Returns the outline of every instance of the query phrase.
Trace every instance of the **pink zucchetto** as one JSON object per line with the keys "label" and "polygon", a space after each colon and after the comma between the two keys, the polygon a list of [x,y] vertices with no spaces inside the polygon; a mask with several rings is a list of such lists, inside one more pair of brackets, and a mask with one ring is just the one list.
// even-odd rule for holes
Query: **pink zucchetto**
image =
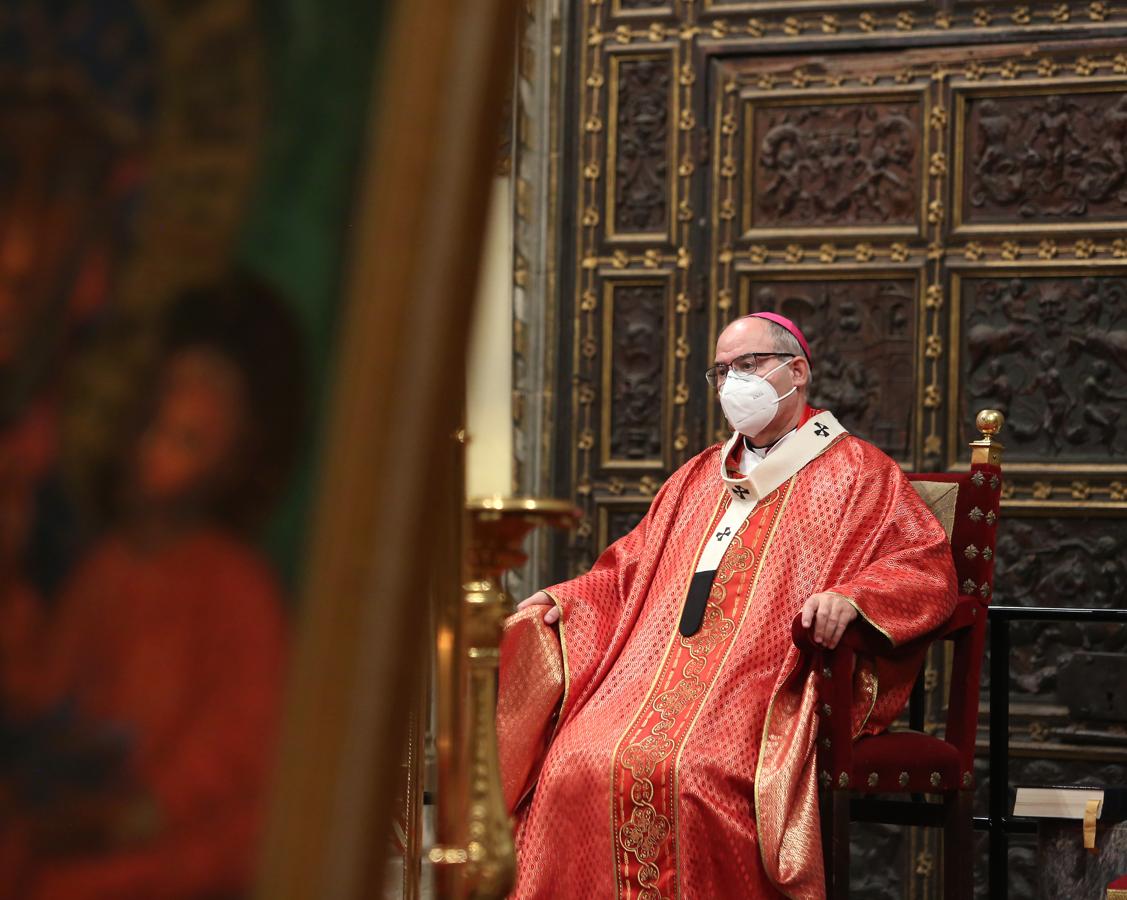
{"label": "pink zucchetto", "polygon": [[788,318],[776,313],[764,311],[750,314],[746,317],[753,317],[765,319],[774,323],[784,328],[796,338],[800,345],[807,359],[808,363],[812,361],[808,343],[802,332],[796,324]]}

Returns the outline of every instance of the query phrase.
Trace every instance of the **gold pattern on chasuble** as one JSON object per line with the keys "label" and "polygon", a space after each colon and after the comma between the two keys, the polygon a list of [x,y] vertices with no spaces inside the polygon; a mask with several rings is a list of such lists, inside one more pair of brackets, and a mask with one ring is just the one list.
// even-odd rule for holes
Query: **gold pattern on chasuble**
{"label": "gold pattern on chasuble", "polygon": [[[667,900],[662,881],[672,884],[675,866],[670,844],[675,799],[667,788],[672,784],[675,752],[688,731],[721,667],[723,653],[717,653],[736,633],[746,607],[755,572],[778,509],[778,489],[761,502],[738,529],[718,567],[699,630],[689,637],[679,635],[672,641],[645,702],[631,724],[615,765],[612,789],[617,797],[629,781],[629,817],[614,804],[615,832],[621,855],[616,879],[620,897],[627,893],[641,900]],[[727,500],[720,505],[710,525],[709,534],[716,529],[728,506]],[[663,691],[659,685],[674,684]]]}

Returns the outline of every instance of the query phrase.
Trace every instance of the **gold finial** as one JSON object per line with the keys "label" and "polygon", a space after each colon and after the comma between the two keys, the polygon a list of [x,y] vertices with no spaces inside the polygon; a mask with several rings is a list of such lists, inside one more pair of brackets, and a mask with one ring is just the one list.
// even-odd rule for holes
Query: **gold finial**
{"label": "gold finial", "polygon": [[1004,416],[1000,411],[993,409],[983,409],[976,415],[976,426],[983,436],[979,439],[971,442],[972,456],[971,461],[973,465],[978,464],[1000,466],[1001,462],[1001,452],[1004,448],[1001,442],[997,440],[997,435],[1004,423]]}
{"label": "gold finial", "polygon": [[1004,424],[1005,418],[1001,411],[993,409],[984,409],[977,414],[976,421],[976,427],[987,439],[991,439],[1000,431]]}

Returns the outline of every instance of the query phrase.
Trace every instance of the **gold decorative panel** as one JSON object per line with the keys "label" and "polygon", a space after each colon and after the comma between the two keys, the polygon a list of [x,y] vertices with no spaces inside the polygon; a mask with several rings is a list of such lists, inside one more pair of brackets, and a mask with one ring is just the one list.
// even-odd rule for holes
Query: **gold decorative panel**
{"label": "gold decorative panel", "polygon": [[652,16],[669,15],[673,14],[672,0],[665,2],[661,0],[610,0],[612,16],[630,18],[647,18]]}
{"label": "gold decorative panel", "polygon": [[[951,361],[952,395],[960,400],[950,408],[951,431],[966,436],[964,419],[972,410],[989,404],[1006,412],[1007,470],[1018,477],[1010,477],[1010,500],[1042,501],[1046,506],[1072,505],[1103,506],[1123,501],[1127,451],[1127,378],[1123,364],[1127,359],[1127,269],[1119,267],[1025,266],[966,268],[952,276],[952,306],[961,341]],[[952,467],[967,464],[961,441],[951,446],[956,452]]]}
{"label": "gold decorative panel", "polygon": [[[811,64],[807,58],[743,59],[719,65],[723,88],[718,99],[722,138],[715,144],[711,194],[718,213],[712,237],[715,316],[712,339],[723,321],[734,315],[737,289],[740,312],[774,302],[814,326],[824,367],[815,362],[814,386],[848,427],[871,439],[909,468],[938,467],[942,445],[940,360],[943,354],[941,272],[936,250],[942,245],[946,112],[930,66],[906,67],[898,59],[843,56]],[[756,126],[756,109],[796,110],[805,102],[814,115],[773,122],[793,147],[810,149],[790,152],[791,169],[803,161],[806,170],[793,179],[795,201],[804,204],[814,223],[802,230],[736,234],[728,200],[738,192],[740,176],[766,183],[761,171],[749,176],[775,148],[765,133],[739,134]],[[755,287],[765,280],[803,288],[789,303],[776,297],[779,288]],[[850,344],[856,336],[818,321],[842,322],[864,336],[864,350]],[[807,311],[819,307],[824,311],[815,317]]]}

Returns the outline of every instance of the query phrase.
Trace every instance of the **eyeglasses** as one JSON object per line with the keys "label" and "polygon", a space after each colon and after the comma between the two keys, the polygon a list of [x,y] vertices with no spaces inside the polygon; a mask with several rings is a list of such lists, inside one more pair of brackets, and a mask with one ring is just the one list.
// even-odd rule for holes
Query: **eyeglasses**
{"label": "eyeglasses", "polygon": [[731,370],[739,374],[753,374],[757,371],[764,361],[772,357],[789,359],[794,358],[796,354],[769,351],[745,353],[728,363],[718,363],[705,371],[705,377],[709,385],[715,389],[726,377]]}

